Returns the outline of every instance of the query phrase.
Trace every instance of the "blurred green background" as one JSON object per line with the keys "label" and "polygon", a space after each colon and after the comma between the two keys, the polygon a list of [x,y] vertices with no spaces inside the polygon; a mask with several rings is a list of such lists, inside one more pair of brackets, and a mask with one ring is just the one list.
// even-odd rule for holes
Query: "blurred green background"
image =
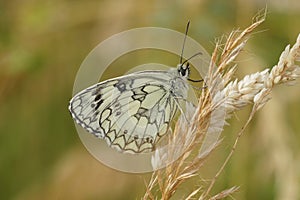
{"label": "blurred green background", "polygon": [[[122,173],[111,169],[101,164],[88,153],[80,141],[67,108],[68,102],[72,95],[72,89],[77,70],[85,57],[97,44],[116,33],[136,27],[153,26],[169,28],[183,32],[187,21],[191,20],[189,36],[198,41],[211,53],[216,38],[237,28],[244,28],[250,24],[253,16],[267,5],[268,15],[265,22],[252,37],[243,54],[238,58],[238,77],[273,66],[277,61],[280,54],[287,44],[294,43],[300,30],[300,4],[299,0],[277,1],[208,0],[122,1],[111,0],[91,1],[72,1],[60,0],[44,1],[32,0],[24,1],[0,1],[0,199],[138,199],[144,194],[144,179],[148,180],[149,175],[135,175]],[[221,176],[214,191],[216,193],[230,186],[238,185],[242,188],[233,197],[237,199],[300,199],[300,112],[300,83],[292,87],[283,86],[277,87],[273,93],[273,98],[265,108],[259,112],[255,119],[242,138],[237,150],[229,164]],[[249,108],[233,117],[222,136],[224,140],[222,144],[206,164],[198,180],[204,184],[216,171],[229,151],[236,134],[246,119]],[[133,65],[135,61],[131,59],[123,63],[124,67]],[[181,190],[181,195],[196,186],[190,185]],[[108,78],[118,75],[116,71],[110,70],[107,74]],[[135,60],[144,60],[138,56]],[[174,66],[178,61],[176,57]]]}

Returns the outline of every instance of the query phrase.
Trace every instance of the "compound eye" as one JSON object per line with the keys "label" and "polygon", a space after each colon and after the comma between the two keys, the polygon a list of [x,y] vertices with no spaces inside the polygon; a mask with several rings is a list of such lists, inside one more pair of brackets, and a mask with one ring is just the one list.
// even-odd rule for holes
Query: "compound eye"
{"label": "compound eye", "polygon": [[185,76],[186,72],[186,69],[182,68],[181,69],[181,75],[184,76]]}
{"label": "compound eye", "polygon": [[185,64],[187,65],[182,64],[179,66],[177,70],[179,75],[185,77],[189,76],[189,63]]}

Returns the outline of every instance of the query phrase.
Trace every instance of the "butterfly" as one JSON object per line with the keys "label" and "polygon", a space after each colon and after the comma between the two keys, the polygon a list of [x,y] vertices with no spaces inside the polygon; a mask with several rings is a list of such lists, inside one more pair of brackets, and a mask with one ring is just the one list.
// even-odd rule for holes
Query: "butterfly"
{"label": "butterfly", "polygon": [[202,53],[197,53],[182,63],[182,54],[180,59],[180,63],[176,68],[172,68],[168,70],[149,70],[137,72],[107,80],[88,87],[77,94],[70,100],[69,106],[69,110],[75,122],[89,132],[97,137],[105,140],[108,145],[122,152],[134,153],[149,152],[153,151],[161,138],[168,132],[171,123],[178,109],[183,113],[179,100],[187,100],[189,85],[188,81],[199,82],[189,78],[190,72],[190,67],[187,61],[193,57]]}

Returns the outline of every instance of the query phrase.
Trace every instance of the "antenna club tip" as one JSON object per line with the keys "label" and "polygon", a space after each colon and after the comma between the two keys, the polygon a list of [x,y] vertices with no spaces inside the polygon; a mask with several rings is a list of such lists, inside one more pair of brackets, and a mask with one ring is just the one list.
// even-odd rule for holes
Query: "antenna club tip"
{"label": "antenna club tip", "polygon": [[188,20],[187,24],[187,28],[190,24],[190,20]]}

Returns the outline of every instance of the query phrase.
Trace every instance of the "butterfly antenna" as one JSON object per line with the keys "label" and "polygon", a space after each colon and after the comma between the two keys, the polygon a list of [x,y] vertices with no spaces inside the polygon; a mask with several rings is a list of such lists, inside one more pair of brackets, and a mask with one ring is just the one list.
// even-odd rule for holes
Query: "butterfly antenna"
{"label": "butterfly antenna", "polygon": [[202,55],[202,52],[199,52],[195,54],[190,57],[182,63],[181,62],[181,66],[182,66],[190,60],[195,57],[199,55]]}
{"label": "butterfly antenna", "polygon": [[190,20],[189,20],[186,27],[184,39],[183,44],[182,50],[180,58],[180,64],[182,64],[183,55],[185,44],[188,31],[190,22]]}

